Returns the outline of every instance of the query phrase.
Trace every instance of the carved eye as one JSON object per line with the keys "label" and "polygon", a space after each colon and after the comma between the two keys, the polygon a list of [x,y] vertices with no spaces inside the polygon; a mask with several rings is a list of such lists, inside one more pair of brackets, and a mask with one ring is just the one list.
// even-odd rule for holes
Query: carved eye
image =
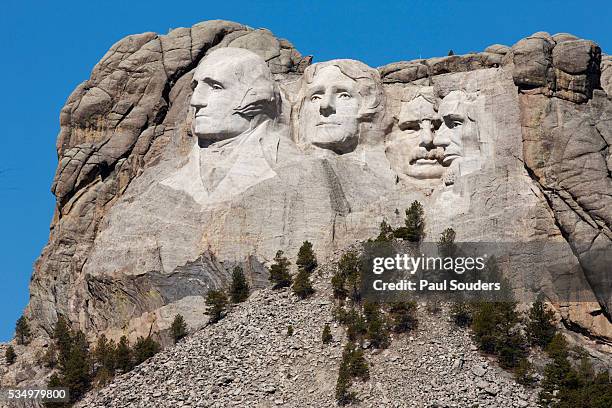
{"label": "carved eye", "polygon": [[352,96],[351,97],[350,93],[346,92],[341,92],[338,96],[339,99],[350,99]]}
{"label": "carved eye", "polygon": [[315,94],[310,97],[311,102],[313,102],[321,99],[321,95],[317,94]]}
{"label": "carved eye", "polygon": [[220,90],[225,89],[220,84],[216,83],[213,83],[210,85],[213,90]]}

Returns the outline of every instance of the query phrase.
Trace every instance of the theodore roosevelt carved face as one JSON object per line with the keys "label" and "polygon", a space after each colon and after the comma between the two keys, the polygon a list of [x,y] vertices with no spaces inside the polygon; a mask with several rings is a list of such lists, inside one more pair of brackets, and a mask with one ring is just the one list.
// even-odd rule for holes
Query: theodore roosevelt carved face
{"label": "theodore roosevelt carved face", "polygon": [[406,101],[402,103],[398,119],[398,131],[391,134],[387,142],[387,154],[393,168],[399,173],[417,179],[443,179],[446,184],[453,184],[457,176],[470,173],[479,168],[481,162],[477,126],[472,113],[475,95],[459,90],[451,91],[437,104],[432,87],[421,87]]}
{"label": "theodore roosevelt carved face", "polygon": [[352,60],[334,60],[328,62],[313,64],[306,69],[303,76],[300,94],[298,143],[308,145],[342,154],[353,151],[359,143],[362,132],[362,123],[371,122],[383,109],[383,92],[379,75],[377,71],[360,62]]}
{"label": "theodore roosevelt carved face", "polygon": [[233,138],[256,126],[264,120],[276,118],[279,113],[279,97],[269,68],[264,60],[256,54],[245,49],[228,47],[217,49],[202,59],[194,74],[192,83],[193,93],[190,103],[194,110],[194,115],[192,127],[194,133],[198,138],[200,145],[204,146],[212,142]]}

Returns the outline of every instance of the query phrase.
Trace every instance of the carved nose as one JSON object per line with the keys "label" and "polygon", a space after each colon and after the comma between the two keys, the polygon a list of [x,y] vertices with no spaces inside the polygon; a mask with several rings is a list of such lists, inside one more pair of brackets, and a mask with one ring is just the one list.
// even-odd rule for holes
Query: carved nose
{"label": "carved nose", "polygon": [[198,85],[195,89],[193,93],[192,97],[190,101],[190,105],[196,108],[196,110],[204,107],[207,106],[207,96],[200,86]]}
{"label": "carved nose", "polygon": [[329,116],[335,113],[335,108],[334,103],[331,97],[330,96],[326,96],[321,100],[320,107],[320,111],[321,115],[325,116]]}
{"label": "carved nose", "polygon": [[450,138],[448,134],[448,128],[444,125],[442,125],[435,134],[434,138],[433,143],[436,146],[447,147],[450,143]]}
{"label": "carved nose", "polygon": [[420,142],[421,146],[425,147],[429,147],[432,146],[434,136],[432,130],[432,126],[430,121],[425,120],[421,123],[420,136]]}

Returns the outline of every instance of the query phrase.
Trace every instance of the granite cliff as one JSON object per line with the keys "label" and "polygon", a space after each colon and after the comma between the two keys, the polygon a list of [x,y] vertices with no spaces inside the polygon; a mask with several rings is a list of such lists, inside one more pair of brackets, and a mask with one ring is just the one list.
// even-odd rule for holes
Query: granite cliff
{"label": "granite cliff", "polygon": [[[203,303],[205,291],[226,285],[232,265],[242,263],[253,285],[263,287],[267,280],[265,265],[280,248],[293,258],[304,239],[312,241],[320,260],[354,242],[375,236],[382,219],[395,226],[402,224],[401,212],[417,199],[426,207],[426,235],[434,240],[445,227],[454,227],[459,241],[551,243],[537,251],[516,254],[506,263],[524,271],[513,279],[514,288],[525,299],[542,290],[554,304],[567,327],[608,344],[612,341],[612,274],[609,267],[612,250],[612,60],[593,42],[565,34],[536,33],[510,46],[494,45],[479,53],[394,63],[373,70],[358,61],[340,60],[314,64],[286,41],[265,30],[225,21],[208,21],[162,35],[147,33],[129,36],[115,44],[93,69],[91,77],[74,90],[60,114],[61,129],[57,139],[58,166],[52,188],[57,200],[49,241],[34,267],[26,313],[42,346],[60,314],[93,337],[103,332],[114,338],[166,331],[179,311],[193,328],[204,326]],[[214,75],[223,75],[227,65],[235,79],[228,83],[243,86],[235,129],[209,133],[197,113],[205,111],[216,89]],[[222,51],[228,47],[249,52]]]}

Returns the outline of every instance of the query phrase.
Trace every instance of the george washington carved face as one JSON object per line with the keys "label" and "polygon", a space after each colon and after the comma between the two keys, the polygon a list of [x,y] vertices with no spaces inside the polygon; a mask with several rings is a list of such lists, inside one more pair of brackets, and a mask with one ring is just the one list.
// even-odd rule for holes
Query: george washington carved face
{"label": "george washington carved face", "polygon": [[195,71],[192,83],[193,93],[190,103],[194,109],[193,130],[200,142],[211,142],[233,138],[245,132],[265,118],[275,118],[278,114],[278,97],[272,75],[265,61],[256,54],[245,49],[229,47],[216,50],[204,57]]}

